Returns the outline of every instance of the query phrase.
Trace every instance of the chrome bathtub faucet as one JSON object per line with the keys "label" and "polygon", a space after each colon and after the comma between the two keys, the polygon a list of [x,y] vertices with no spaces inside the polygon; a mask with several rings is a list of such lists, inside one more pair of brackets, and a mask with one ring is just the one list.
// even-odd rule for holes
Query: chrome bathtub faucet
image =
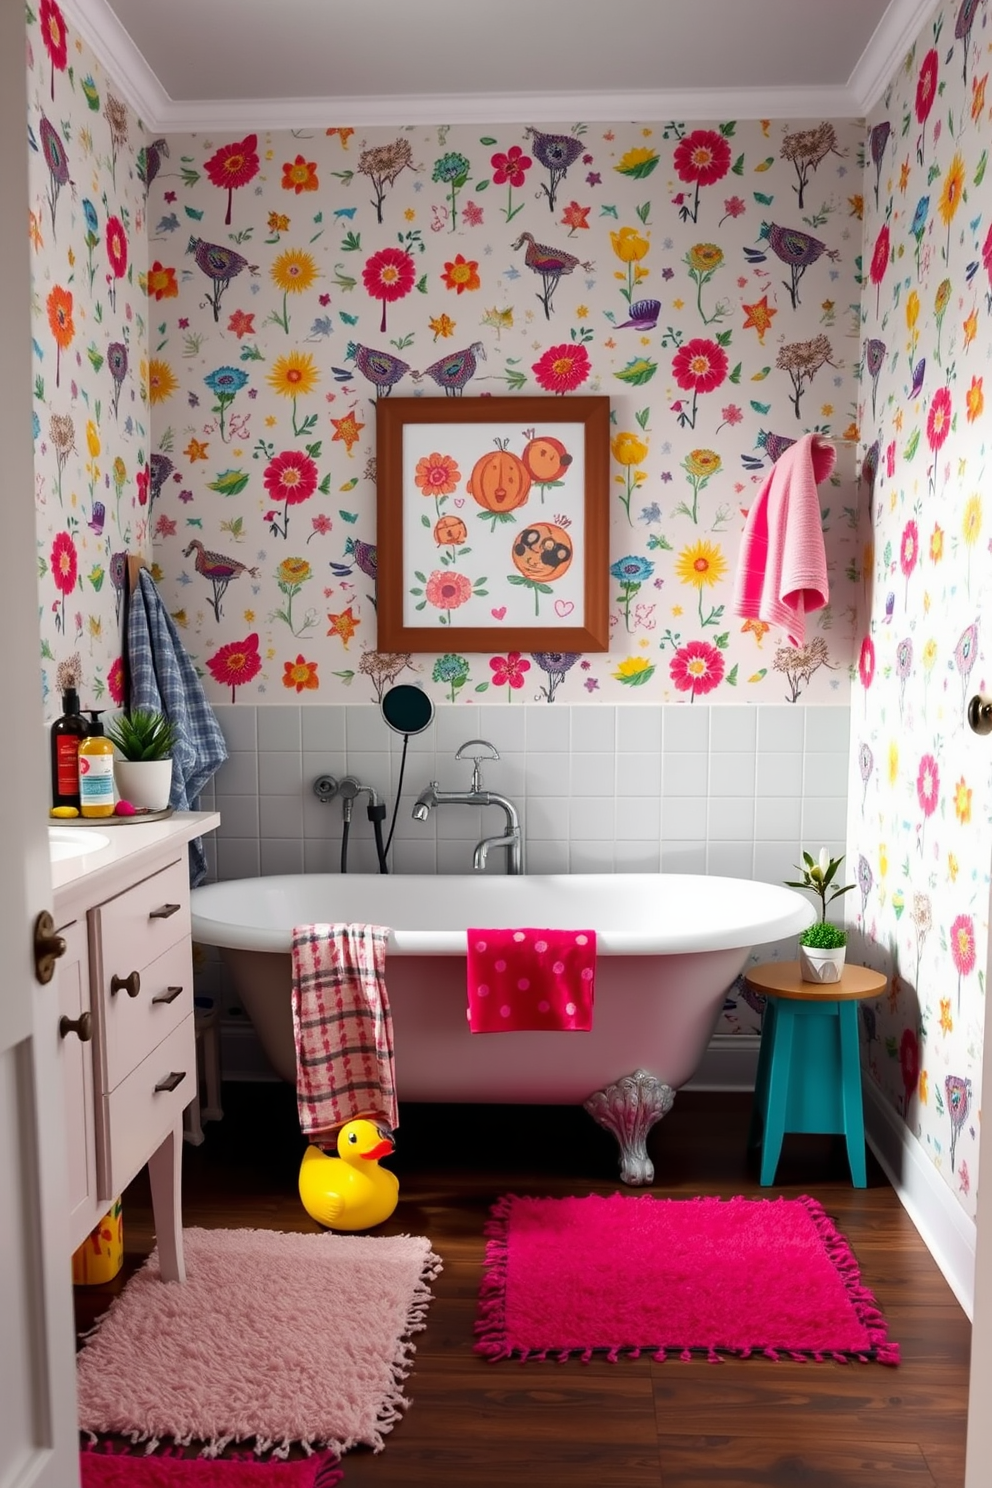
{"label": "chrome bathtub faucet", "polygon": [[500,758],[498,750],[488,740],[474,739],[461,744],[456,753],[455,759],[470,758],[473,762],[473,775],[471,788],[466,791],[442,791],[437,781],[432,781],[419,795],[414,805],[412,815],[415,820],[426,821],[432,808],[442,805],[500,806],[506,815],[504,834],[482,839],[474,848],[473,865],[475,871],[484,871],[490,848],[505,848],[507,853],[507,873],[517,875],[523,873],[523,849],[519,817],[515,806],[505,796],[483,788],[481,766],[483,760]]}

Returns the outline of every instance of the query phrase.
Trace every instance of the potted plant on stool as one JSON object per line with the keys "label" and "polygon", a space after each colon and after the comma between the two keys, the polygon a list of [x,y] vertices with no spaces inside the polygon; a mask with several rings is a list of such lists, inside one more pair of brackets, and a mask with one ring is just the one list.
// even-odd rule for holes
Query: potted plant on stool
{"label": "potted plant on stool", "polygon": [[176,732],[172,723],[162,712],[137,708],[116,717],[107,727],[107,736],[122,757],[115,764],[115,781],[120,798],[128,800],[133,806],[146,810],[163,811],[168,807],[171,788],[173,763],[172,754],[176,741]]}
{"label": "potted plant on stool", "polygon": [[785,881],[787,886],[806,889],[816,893],[820,901],[820,919],[801,934],[799,942],[799,957],[802,979],[813,983],[832,983],[840,980],[845,961],[847,936],[845,930],[827,921],[826,912],[828,904],[850,890],[855,885],[836,886],[833,882],[844,855],[832,860],[825,848],[821,848],[818,859],[814,860],[808,852],[803,852],[803,868],[796,867],[804,876],[798,881]]}

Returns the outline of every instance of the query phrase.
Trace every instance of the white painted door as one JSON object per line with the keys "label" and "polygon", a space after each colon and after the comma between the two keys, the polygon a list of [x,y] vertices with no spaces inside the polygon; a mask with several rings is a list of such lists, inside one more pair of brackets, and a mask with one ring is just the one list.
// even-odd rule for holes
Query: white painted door
{"label": "white painted door", "polygon": [[0,583],[0,667],[4,749],[0,783],[4,891],[0,892],[0,1387],[0,1488],[75,1488],[78,1476],[70,1259],[64,1204],[65,1167],[58,1055],[57,978],[43,988],[34,978],[33,927],[38,912],[53,908],[46,822],[49,796],[38,668],[36,555],[31,434],[31,296],[27,212],[26,76],[24,6],[0,4],[0,178],[5,182],[9,209],[0,214],[0,448],[3,452],[3,565]]}

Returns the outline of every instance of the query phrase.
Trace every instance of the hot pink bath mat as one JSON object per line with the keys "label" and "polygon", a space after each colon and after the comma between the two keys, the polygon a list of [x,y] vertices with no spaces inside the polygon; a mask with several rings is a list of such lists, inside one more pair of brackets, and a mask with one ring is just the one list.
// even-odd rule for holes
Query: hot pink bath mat
{"label": "hot pink bath mat", "polygon": [[332,1453],[284,1463],[261,1463],[244,1460],[190,1458],[176,1455],[154,1456],[88,1449],[80,1454],[81,1488],[336,1488],[343,1476]]}
{"label": "hot pink bath mat", "polygon": [[846,1240],[813,1198],[673,1200],[615,1194],[557,1199],[504,1196],[491,1210],[475,1349],[491,1359],[566,1359],[577,1353],[585,1362],[600,1350],[613,1362],[623,1353],[635,1358],[646,1349],[660,1362],[673,1350],[680,1358],[764,1355],[775,1358],[899,1363],[898,1345],[888,1341],[885,1322],[874,1296],[862,1285],[858,1265]]}

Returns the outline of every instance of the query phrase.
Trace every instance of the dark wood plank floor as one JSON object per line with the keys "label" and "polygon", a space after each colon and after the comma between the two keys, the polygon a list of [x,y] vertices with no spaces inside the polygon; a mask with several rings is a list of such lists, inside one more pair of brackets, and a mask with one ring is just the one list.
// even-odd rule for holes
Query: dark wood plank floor
{"label": "dark wood plank floor", "polygon": [[[962,1488],[970,1331],[967,1320],[872,1157],[867,1190],[851,1189],[841,1139],[788,1136],[775,1189],[761,1189],[744,1152],[750,1099],[743,1096],[684,1092],[650,1139],[658,1196],[813,1194],[845,1233],[903,1351],[900,1367],[730,1360],[717,1365],[695,1360],[489,1364],[473,1352],[473,1327],[484,1248],[483,1227],[490,1205],[503,1193],[562,1195],[619,1190],[615,1145],[579,1108],[416,1106],[403,1108],[393,1166],[400,1178],[400,1206],[381,1232],[426,1234],[444,1262],[406,1391],[412,1403],[378,1455],[362,1449],[345,1456],[346,1488],[630,1488]],[[204,1145],[184,1152],[184,1223],[317,1231],[300,1205],[295,1182],[303,1148],[291,1089],[281,1085],[225,1085],[225,1121],[207,1126]],[[125,1267],[113,1284],[76,1291],[77,1327],[86,1330],[149,1252],[153,1242],[147,1184],[142,1174],[124,1195]]]}

